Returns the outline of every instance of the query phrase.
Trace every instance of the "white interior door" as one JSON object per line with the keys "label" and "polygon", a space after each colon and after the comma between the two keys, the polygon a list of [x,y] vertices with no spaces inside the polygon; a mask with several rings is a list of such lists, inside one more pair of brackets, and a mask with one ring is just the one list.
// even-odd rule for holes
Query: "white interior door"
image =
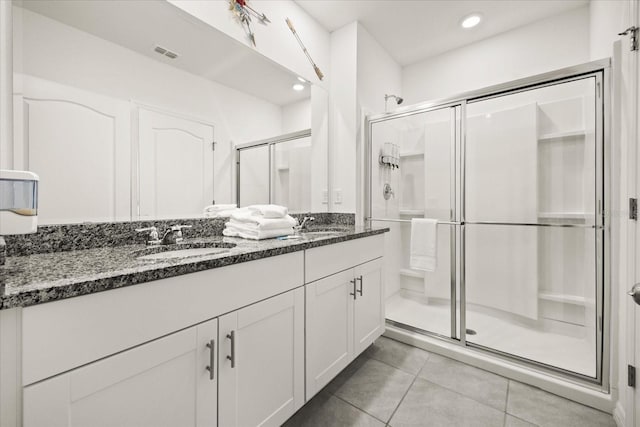
{"label": "white interior door", "polygon": [[34,77],[21,75],[22,93],[15,94],[16,115],[15,113],[14,163],[16,168],[29,170],[38,174],[40,178],[38,215],[40,224],[74,223],[88,221],[122,221],[131,219],[131,175],[130,120],[129,103]]}
{"label": "white interior door", "polygon": [[138,190],[139,214],[140,218],[162,218],[193,217],[201,214],[204,207],[211,204],[214,198],[213,144],[214,126],[194,120],[140,108],[139,113],[139,186]]}

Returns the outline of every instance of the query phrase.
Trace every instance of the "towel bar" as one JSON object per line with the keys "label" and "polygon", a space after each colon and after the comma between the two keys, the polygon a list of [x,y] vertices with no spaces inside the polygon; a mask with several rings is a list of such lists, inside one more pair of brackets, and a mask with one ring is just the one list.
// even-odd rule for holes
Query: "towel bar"
{"label": "towel bar", "polygon": [[[553,227],[578,228],[585,228],[604,229],[603,225],[573,224],[543,223],[526,223],[504,222],[491,222],[487,221],[477,222],[468,222],[438,221],[438,225],[493,225],[516,226],[530,226]],[[390,218],[375,218],[369,217],[364,219],[367,221],[378,221],[387,222],[410,223],[411,220],[396,219]]]}

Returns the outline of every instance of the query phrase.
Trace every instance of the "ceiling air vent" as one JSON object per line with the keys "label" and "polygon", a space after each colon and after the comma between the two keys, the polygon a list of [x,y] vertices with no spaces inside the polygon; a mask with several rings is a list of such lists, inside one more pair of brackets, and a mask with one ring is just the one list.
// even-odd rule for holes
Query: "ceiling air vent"
{"label": "ceiling air vent", "polygon": [[154,46],[154,51],[171,59],[176,59],[179,55],[176,53],[168,50],[160,46]]}

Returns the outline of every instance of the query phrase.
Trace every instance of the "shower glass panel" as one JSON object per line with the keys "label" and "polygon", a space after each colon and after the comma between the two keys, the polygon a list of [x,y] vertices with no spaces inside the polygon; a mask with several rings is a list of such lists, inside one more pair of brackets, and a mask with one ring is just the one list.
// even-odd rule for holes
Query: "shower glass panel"
{"label": "shower glass panel", "polygon": [[465,207],[465,220],[475,222],[483,221],[519,223],[576,223],[593,225],[596,203],[595,160],[595,76],[574,81],[516,93],[467,104]]}
{"label": "shower glass panel", "polygon": [[596,134],[603,131],[597,123],[596,76],[570,81],[468,103],[466,112],[464,249],[466,342],[591,378],[598,376],[600,342],[597,327],[599,296],[597,255],[601,254],[602,230],[596,226],[596,215],[602,184],[597,178],[601,159],[597,152]]}
{"label": "shower glass panel", "polygon": [[240,206],[246,206],[256,204],[268,204],[270,191],[270,145],[262,145],[260,146],[244,149],[238,151],[240,165],[238,174],[239,182],[239,187],[238,198]]}
{"label": "shower glass panel", "polygon": [[[456,155],[456,142],[459,135],[459,107],[454,106],[408,115],[374,123],[371,128],[371,182],[373,191],[371,195],[371,217],[381,225],[388,226],[392,231],[386,235],[386,262],[387,320],[447,337],[457,338],[456,330],[455,307],[452,311],[452,295],[455,302],[455,246],[456,232],[452,223],[455,219]],[[444,222],[439,224],[437,230],[437,268],[432,272],[413,269],[410,264],[411,219],[423,217],[437,219]]]}
{"label": "shower glass panel", "polygon": [[271,145],[273,162],[272,171],[272,203],[289,207],[290,212],[309,212],[311,208],[311,158],[311,136]]}

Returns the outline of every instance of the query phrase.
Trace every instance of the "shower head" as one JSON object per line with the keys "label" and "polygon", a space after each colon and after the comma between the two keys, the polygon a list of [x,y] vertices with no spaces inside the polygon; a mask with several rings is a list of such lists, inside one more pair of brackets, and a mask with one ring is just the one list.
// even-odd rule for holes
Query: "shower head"
{"label": "shower head", "polygon": [[385,113],[387,109],[387,102],[389,98],[394,98],[394,101],[395,99],[397,105],[399,105],[403,102],[403,98],[400,97],[396,95],[390,94],[385,94]]}

